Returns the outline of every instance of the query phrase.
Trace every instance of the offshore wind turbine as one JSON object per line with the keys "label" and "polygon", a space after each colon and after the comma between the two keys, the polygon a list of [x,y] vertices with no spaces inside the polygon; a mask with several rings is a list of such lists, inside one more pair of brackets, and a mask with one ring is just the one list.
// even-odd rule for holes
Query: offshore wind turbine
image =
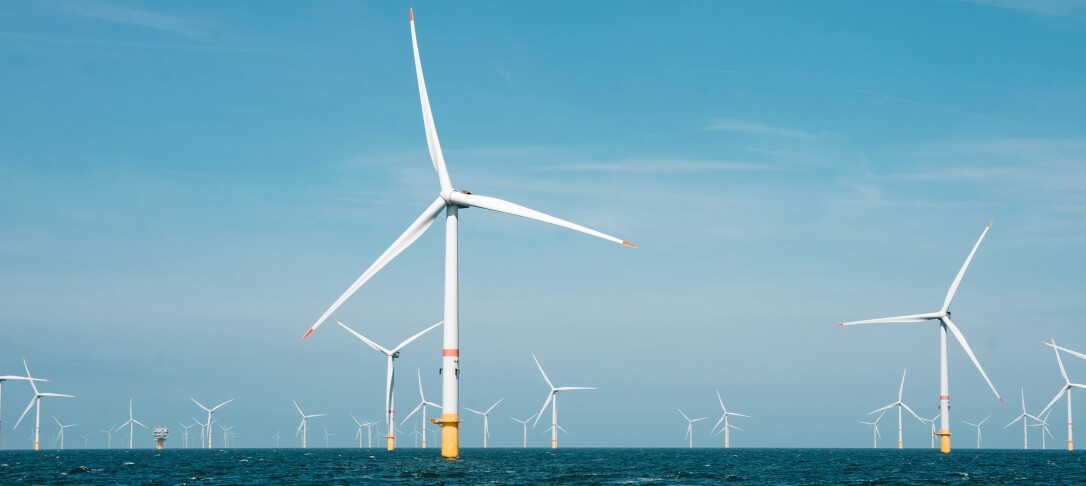
{"label": "offshore wind turbine", "polygon": [[[420,398],[420,403],[405,418],[401,423],[401,426],[416,413],[421,410],[422,414],[422,448],[425,449],[427,445],[426,438],[427,426],[426,428],[427,420],[426,407],[431,406],[440,410],[441,406],[426,400],[421,380],[421,371],[417,370]],[[361,446],[361,438],[360,440],[360,448]]]}
{"label": "offshore wind turbine", "polygon": [[989,415],[979,422],[975,424],[967,421],[963,421],[965,424],[976,427],[977,431],[977,449],[981,449],[981,427],[984,422],[991,416]]}
{"label": "offshore wind turbine", "polygon": [[527,425],[535,416],[534,414],[527,419],[522,421],[522,420],[513,417],[509,417],[513,420],[523,425],[523,448],[526,448],[527,430]]}
{"label": "offshore wind turbine", "polygon": [[937,433],[940,437],[940,450],[944,453],[950,453],[949,380],[947,361],[947,332],[952,333],[1002,405],[1003,400],[987,376],[964,336],[958,328],[951,320],[950,306],[968,267],[991,225],[991,220],[985,228],[950,286],[940,310],[936,312],[847,322],[836,325],[847,326],[865,324],[898,323],[922,323],[935,320],[939,322],[940,347],[940,408],[941,428]]}
{"label": "offshore wind turbine", "polygon": [[360,449],[363,448],[362,441],[362,429],[368,425],[365,421],[361,421],[355,417],[354,417],[352,413],[351,417],[358,427],[355,438],[359,439],[358,440],[358,446]]}
{"label": "offshore wind turbine", "polygon": [[902,430],[902,408],[909,411],[915,418],[923,423],[924,419],[920,417],[910,408],[903,402],[903,387],[907,371],[906,369],[902,377],[897,401],[868,413],[870,415],[887,410],[893,407],[897,407],[898,421],[898,448],[903,449]]}
{"label": "offshore wind turbine", "polygon": [[454,190],[440,144],[425,85],[412,11],[409,15],[414,58],[427,143],[433,165],[437,174],[440,190],[438,196],[391,246],[345,291],[305,333],[304,340],[354,293],[380,270],[419,238],[444,211],[446,221],[444,319],[442,378],[443,383],[442,418],[433,422],[442,425],[442,456],[446,458],[459,458],[458,425],[460,421],[458,383],[459,374],[458,241],[458,210],[475,207],[508,214],[555,225],[601,238],[630,247],[637,248],[633,243],[500,199],[472,194],[466,190]]}
{"label": "offshore wind turbine", "polygon": [[484,412],[479,411],[465,407],[464,408],[469,411],[481,415],[483,418],[484,423],[483,434],[483,448],[487,448],[487,443],[489,435],[488,420],[488,415],[500,402],[504,400],[504,397],[502,397],[489,408]]}
{"label": "offshore wind turbine", "polygon": [[53,415],[54,420],[57,424],[59,428],[58,436],[60,448],[63,451],[64,447],[65,429],[79,425],[77,424],[64,425]]}
{"label": "offshore wind turbine", "polygon": [[707,419],[709,417],[704,417],[693,419],[689,418],[681,409],[677,409],[682,416],[688,423],[686,431],[685,439],[688,439],[689,443],[689,448],[692,448],[692,438],[693,434],[692,429],[693,423],[703,420]]}
{"label": "offshore wind turbine", "polygon": [[[372,348],[386,355],[387,365],[385,402],[385,410],[386,426],[388,430],[387,441],[387,450],[394,450],[395,446],[394,380],[394,373],[395,359],[399,357],[402,349],[415,340],[433,329],[441,325],[444,321],[439,322],[408,338],[392,349],[387,349],[350,328],[338,320],[335,321],[339,325]],[[421,375],[419,371],[420,385],[421,390]]]}
{"label": "offshore wind turbine", "polygon": [[548,430],[552,432],[552,448],[557,448],[557,443],[558,431],[562,428],[558,425],[557,414],[557,394],[562,391],[589,390],[595,390],[595,387],[555,387],[540,365],[536,356],[532,352],[532,356],[543,377],[550,389],[548,396],[541,409],[536,415],[535,421],[533,424],[533,428],[537,425],[548,404],[552,404],[552,425]]}
{"label": "offshore wind turbine", "polygon": [[136,423],[142,427],[149,428],[134,418],[133,413],[132,399],[130,397],[130,411],[128,420],[117,427],[117,431],[125,426],[125,425],[129,426],[129,431],[128,435],[129,443],[129,449],[133,449],[133,427]]}
{"label": "offshore wind turbine", "polygon": [[183,428],[183,435],[184,447],[185,449],[189,448],[189,428],[196,426],[196,424],[185,425],[179,421],[176,422]]}
{"label": "offshore wind turbine", "polygon": [[740,413],[728,412],[723,403],[719,390],[716,390],[718,401],[722,410],[722,416],[714,426],[712,430],[715,430],[723,424],[724,440],[724,448],[730,448],[730,429],[734,428],[741,431],[738,427],[730,426],[728,416],[735,416],[749,418],[751,417]]}
{"label": "offshore wind turbine", "polygon": [[296,438],[301,432],[302,442],[302,448],[307,448],[306,437],[307,439],[307,425],[308,419],[323,416],[326,414],[316,414],[306,415],[300,408],[296,401],[292,400],[301,417],[301,421],[296,432]]}
{"label": "offshore wind turbine", "polygon": [[[189,398],[199,407],[208,413],[207,424],[202,424],[205,430],[204,433],[206,435],[207,443],[207,449],[212,449],[212,416],[214,412],[225,405],[235,400],[232,398],[211,408],[206,407],[191,397]],[[197,419],[196,423],[200,423]]]}
{"label": "offshore wind turbine", "polygon": [[1071,394],[1072,388],[1082,388],[1086,389],[1086,385],[1070,382],[1069,378],[1063,365],[1059,352],[1063,350],[1071,354],[1080,356],[1086,359],[1086,355],[1079,353],[1057,346],[1052,338],[1052,343],[1043,343],[1053,347],[1062,377],[1064,378],[1065,384],[1045,408],[1041,411],[1039,415],[1045,415],[1061,397],[1066,394],[1067,410],[1067,450],[1074,451],[1073,438],[1072,411],[1072,406]]}
{"label": "offshore wind turbine", "polygon": [[275,448],[278,449],[279,448],[280,440],[280,430],[277,430],[276,434],[272,437],[276,440],[276,443]]}
{"label": "offshore wind turbine", "polygon": [[1009,427],[1020,420],[1022,420],[1023,426],[1024,449],[1028,449],[1028,419],[1032,418],[1037,421],[1040,420],[1035,416],[1027,413],[1024,398],[1024,389],[1021,390],[1022,404],[1022,414],[1017,417],[1003,428],[1005,429]]}
{"label": "offshore wind turbine", "polygon": [[1046,450],[1046,445],[1045,434],[1048,434],[1049,437],[1054,437],[1051,433],[1048,427],[1047,421],[1048,415],[1044,414],[1037,419],[1038,423],[1028,425],[1031,427],[1041,427],[1042,429],[1041,438],[1042,436],[1042,450]]}
{"label": "offshore wind turbine", "polygon": [[111,449],[112,435],[113,427],[112,427],[108,430],[103,430],[99,432],[106,433],[107,435],[107,449]]}
{"label": "offshore wind turbine", "polygon": [[885,414],[885,410],[872,422],[857,421],[858,423],[873,426],[874,431],[873,434],[873,448],[877,448],[878,441],[881,437],[877,424]]}
{"label": "offshore wind turbine", "polygon": [[14,375],[0,375],[0,449],[3,449],[3,441],[2,434],[3,430],[2,409],[2,395],[3,383],[8,380],[25,381],[34,380],[32,381],[47,382],[48,380],[37,378],[32,378],[24,376]]}
{"label": "offshore wind turbine", "polygon": [[930,428],[931,436],[931,444],[930,448],[934,448],[934,440],[936,436],[935,421],[939,419],[940,415],[941,414],[937,414],[937,415],[930,419],[922,418],[922,421],[929,424]]}
{"label": "offshore wind turbine", "polygon": [[36,406],[35,417],[34,440],[34,451],[40,450],[40,418],[41,398],[46,397],[55,397],[74,398],[73,395],[40,392],[37,388],[34,382],[38,380],[33,379],[28,367],[25,358],[23,361],[28,381],[32,387],[34,395],[12,430],[16,429],[31,408]]}

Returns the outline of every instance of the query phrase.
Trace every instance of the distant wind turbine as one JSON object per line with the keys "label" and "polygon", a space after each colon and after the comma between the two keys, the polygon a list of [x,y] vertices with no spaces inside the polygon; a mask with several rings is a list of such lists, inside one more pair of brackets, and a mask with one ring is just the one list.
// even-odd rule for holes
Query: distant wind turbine
{"label": "distant wind turbine", "polygon": [[722,430],[724,434],[724,448],[730,448],[730,429],[742,430],[737,427],[729,425],[729,417],[732,416],[750,418],[750,416],[733,412],[728,412],[723,402],[719,389],[716,392],[722,412],[722,416],[714,426],[712,431],[714,431],[723,424]]}
{"label": "distant wind turbine", "polygon": [[127,425],[129,428],[128,436],[129,444],[129,449],[133,449],[133,425],[139,425],[142,427],[149,428],[134,418],[133,413],[133,407],[132,400],[130,397],[130,411],[128,420],[117,427],[117,431]]}
{"label": "distant wind turbine", "polygon": [[931,435],[930,440],[931,438],[931,448],[934,448],[934,440],[937,435],[935,426],[934,422],[939,419],[940,415],[938,414],[931,419],[923,418],[922,417],[922,421],[929,424],[930,428]]}
{"label": "distant wind turbine", "polygon": [[989,415],[979,422],[974,424],[970,422],[964,421],[965,424],[976,427],[977,433],[977,449],[981,449],[981,440],[982,436],[981,431],[981,427],[986,420],[991,417]]}
{"label": "distant wind turbine", "polygon": [[385,400],[387,439],[387,450],[394,450],[395,446],[394,380],[394,369],[395,361],[400,355],[401,350],[418,338],[435,328],[441,325],[444,321],[439,322],[408,338],[392,349],[386,349],[337,320],[337,324],[374,349],[386,355],[387,361],[386,389]]}
{"label": "distant wind turbine", "polygon": [[296,438],[301,432],[302,442],[302,449],[307,447],[306,439],[307,437],[307,425],[308,419],[323,416],[326,414],[316,414],[306,415],[301,409],[296,401],[292,400],[301,417],[301,421],[296,432]]}
{"label": "distant wind turbine", "polygon": [[537,425],[548,404],[551,404],[552,416],[552,426],[547,430],[552,432],[552,448],[557,448],[557,444],[558,430],[564,430],[558,425],[557,412],[557,397],[559,392],[565,391],[588,390],[595,390],[595,387],[555,387],[544,371],[534,353],[531,354],[550,390],[546,400],[541,408],[540,412],[536,414],[536,419],[532,426]]}
{"label": "distant wind turbine", "polygon": [[1053,338],[1051,343],[1044,343],[1054,349],[1061,374],[1065,382],[1065,384],[1045,408],[1041,411],[1039,415],[1045,415],[1061,397],[1066,394],[1067,410],[1067,448],[1070,452],[1074,450],[1073,439],[1072,411],[1071,403],[1072,404],[1071,394],[1072,388],[1086,388],[1086,385],[1070,382],[1059,354],[1061,350],[1080,357],[1086,359],[1086,355],[1061,347],[1056,345]]}
{"label": "distant wind turbine", "polygon": [[868,413],[869,416],[879,412],[885,411],[891,408],[897,407],[898,423],[898,448],[903,449],[902,430],[902,408],[910,412],[915,418],[923,423],[924,419],[920,417],[910,408],[903,402],[903,388],[907,370],[906,369],[902,377],[899,389],[899,393],[897,401]]}
{"label": "distant wind turbine", "polygon": [[48,380],[37,378],[33,378],[15,375],[0,375],[0,449],[3,449],[3,442],[2,434],[3,430],[2,423],[3,425],[2,416],[2,397],[3,383],[8,380],[25,381],[34,380],[32,381],[47,382]]}
{"label": "distant wind turbine", "polygon": [[527,430],[527,424],[532,421],[532,420],[537,415],[532,415],[527,419],[522,421],[522,420],[513,417],[509,417],[513,420],[523,425],[523,448],[526,448]]}
{"label": "distant wind turbine", "polygon": [[878,441],[881,437],[877,425],[879,421],[885,414],[885,410],[876,418],[874,422],[857,421],[858,423],[873,426],[874,431],[873,434],[873,448],[877,448]]}
{"label": "distant wind turbine", "polygon": [[489,435],[488,420],[488,414],[505,398],[501,398],[484,412],[479,411],[465,407],[464,408],[469,411],[477,414],[482,416],[484,421],[483,436],[483,448],[487,448],[487,443]]}
{"label": "distant wind turbine", "polygon": [[235,400],[232,398],[215,406],[210,408],[206,407],[191,397],[189,398],[200,408],[208,413],[207,423],[202,425],[204,426],[207,443],[207,449],[212,449],[212,438],[213,434],[212,423],[212,416],[215,411]]}
{"label": "distant wind turbine", "polygon": [[705,420],[709,417],[704,417],[693,419],[689,418],[681,409],[677,409],[682,416],[688,423],[686,430],[686,434],[684,438],[689,440],[688,447],[692,449],[692,443],[693,433],[692,429],[693,423],[703,420]]}
{"label": "distant wind turbine", "polygon": [[428,419],[427,419],[426,407],[429,406],[436,408],[440,410],[441,406],[426,400],[426,399],[421,381],[421,371],[417,370],[420,398],[420,402],[404,419],[401,423],[401,426],[416,413],[420,411],[422,412],[422,447],[424,450],[427,446],[426,437]]}
{"label": "distant wind turbine", "polygon": [[57,424],[59,428],[58,437],[60,449],[63,451],[64,447],[65,429],[72,427],[79,425],[77,424],[64,425],[54,416],[53,416],[54,420]]}
{"label": "distant wind turbine", "polygon": [[40,392],[37,388],[35,384],[36,379],[32,378],[25,359],[23,361],[28,381],[32,387],[34,395],[26,408],[14,426],[13,430],[17,428],[32,406],[36,408],[35,414],[34,443],[34,451],[40,450],[40,424],[41,398],[46,397],[55,397],[74,398],[73,395]]}
{"label": "distant wind turbine", "polygon": [[1037,423],[1028,425],[1031,427],[1041,427],[1042,429],[1041,438],[1042,436],[1042,450],[1046,450],[1046,443],[1045,434],[1054,439],[1048,427],[1047,421],[1048,415],[1044,414],[1037,419]]}
{"label": "distant wind turbine", "polygon": [[940,437],[940,448],[942,453],[950,453],[949,383],[947,363],[947,335],[948,331],[954,336],[980,373],[992,391],[1002,404],[1003,400],[999,395],[994,386],[987,376],[961,331],[950,319],[951,314],[950,307],[960,284],[969,265],[992,223],[990,221],[977,241],[952,283],[940,310],[936,312],[902,316],[847,322],[836,325],[841,326],[847,326],[865,324],[898,323],[922,323],[930,321],[938,321],[940,325],[940,408],[941,428],[937,433]]}
{"label": "distant wind turbine", "polygon": [[106,433],[107,435],[107,449],[111,449],[112,436],[113,428],[115,427],[112,427],[108,430],[103,430],[99,432]]}
{"label": "distant wind turbine", "polygon": [[1037,417],[1028,413],[1027,414],[1024,398],[1024,389],[1021,390],[1022,410],[1022,414],[1017,417],[1011,422],[1004,427],[1004,430],[1020,420],[1022,420],[1023,426],[1023,439],[1024,441],[1023,448],[1028,450],[1028,419],[1032,419],[1039,421]]}

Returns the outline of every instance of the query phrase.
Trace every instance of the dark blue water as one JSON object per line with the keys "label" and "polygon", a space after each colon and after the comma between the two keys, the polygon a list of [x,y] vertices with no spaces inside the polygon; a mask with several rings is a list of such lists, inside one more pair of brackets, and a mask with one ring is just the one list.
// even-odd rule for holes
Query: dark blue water
{"label": "dark blue water", "polygon": [[460,461],[441,461],[436,449],[402,449],[391,453],[375,449],[233,449],[225,450],[135,450],[0,451],[0,484],[303,484],[330,483],[415,482],[430,484],[715,484],[728,481],[750,484],[955,484],[959,483],[1086,484],[1086,453],[1062,451],[960,450],[946,456],[931,450],[784,449],[464,449]]}

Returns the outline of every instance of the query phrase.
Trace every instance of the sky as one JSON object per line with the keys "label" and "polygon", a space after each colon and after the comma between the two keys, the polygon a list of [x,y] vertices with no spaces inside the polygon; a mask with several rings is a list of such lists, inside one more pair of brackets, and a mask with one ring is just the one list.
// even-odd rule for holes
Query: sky
{"label": "sky", "polygon": [[[715,391],[738,413],[734,447],[868,447],[867,413],[892,401],[905,368],[904,401],[925,418],[938,414],[938,327],[930,323],[837,328],[842,321],[934,311],[988,220],[994,222],[956,296],[953,316],[1007,404],[1000,406],[957,343],[949,347],[954,447],[973,447],[975,432],[963,423],[991,416],[984,433],[986,447],[1021,447],[1020,429],[1002,427],[1020,413],[1020,389],[1031,412],[1038,412],[1063,384],[1047,339],[1084,352],[1086,211],[1086,3],[1078,0],[681,2],[149,2],[87,0],[9,3],[0,14],[0,374],[20,374],[24,357],[46,390],[78,397],[43,401],[43,435],[55,433],[51,416],[80,425],[66,433],[103,448],[106,428],[125,421],[130,397],[141,422],[175,427],[201,417],[190,396],[208,405],[234,398],[215,418],[238,432],[237,446],[297,445],[295,399],[307,413],[329,414],[310,423],[312,442],[329,429],[332,446],[350,446],[356,428],[350,417],[381,419],[385,358],[332,323],[302,342],[302,333],[435,197],[439,187],[427,153],[411,51],[408,8],[413,7],[431,104],[454,186],[524,205],[635,242],[636,250],[562,229],[479,209],[460,212],[461,406],[480,409],[504,397],[492,416],[490,446],[520,446],[520,419],[538,412],[548,390],[529,354],[534,352],[556,385],[599,387],[562,396],[560,445],[574,447],[683,447],[686,424],[676,409],[707,419],[695,428],[694,446],[722,446],[708,431],[719,415]],[[344,305],[334,316],[388,348],[442,318],[444,224],[437,224]],[[431,401],[440,398],[440,330],[412,343],[397,362],[399,417],[418,403],[417,372]],[[23,382],[4,386],[3,433],[7,448],[31,447],[28,424],[10,430],[32,394]],[[906,419],[905,446],[929,447],[928,426]],[[482,422],[465,412],[461,446],[481,446]],[[1067,358],[1071,380],[1086,381],[1086,362]],[[529,445],[548,446],[542,425],[529,433]],[[881,428],[887,447],[894,441],[890,416]],[[1062,401],[1050,423],[1064,421]],[[136,445],[154,446],[145,430]]]}

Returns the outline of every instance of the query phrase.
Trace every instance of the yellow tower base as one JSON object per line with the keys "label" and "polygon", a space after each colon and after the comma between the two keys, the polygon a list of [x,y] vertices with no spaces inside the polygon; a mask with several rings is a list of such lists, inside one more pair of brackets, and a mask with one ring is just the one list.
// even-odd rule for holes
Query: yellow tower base
{"label": "yellow tower base", "polygon": [[35,439],[34,446],[34,450],[37,451],[40,449],[40,442],[36,440]]}
{"label": "yellow tower base", "polygon": [[424,434],[421,445],[422,449],[426,449],[427,447],[426,439],[425,438],[425,434]]}
{"label": "yellow tower base", "polygon": [[557,447],[557,441],[556,439],[552,439],[552,449],[556,449]]}
{"label": "yellow tower base", "polygon": [[899,449],[903,449],[903,445],[902,441],[899,440],[897,444]]}
{"label": "yellow tower base", "polygon": [[391,451],[395,449],[395,437],[392,435],[388,435],[387,437],[386,435],[387,441],[387,451]]}
{"label": "yellow tower base", "polygon": [[164,445],[164,439],[156,439],[156,449],[160,450],[163,449]]}
{"label": "yellow tower base", "polygon": [[460,420],[457,414],[443,414],[441,419],[431,419],[431,423],[442,426],[441,448],[442,448],[441,454],[443,459],[459,459],[458,427]]}
{"label": "yellow tower base", "polygon": [[1068,440],[1067,443],[1067,450],[1069,451],[1073,451],[1074,449],[1073,440]]}
{"label": "yellow tower base", "polygon": [[950,453],[951,449],[950,442],[950,434],[949,430],[941,429],[936,434],[940,439],[940,452],[945,453]]}
{"label": "yellow tower base", "polygon": [[726,443],[725,442],[724,448],[730,448],[730,444]]}

